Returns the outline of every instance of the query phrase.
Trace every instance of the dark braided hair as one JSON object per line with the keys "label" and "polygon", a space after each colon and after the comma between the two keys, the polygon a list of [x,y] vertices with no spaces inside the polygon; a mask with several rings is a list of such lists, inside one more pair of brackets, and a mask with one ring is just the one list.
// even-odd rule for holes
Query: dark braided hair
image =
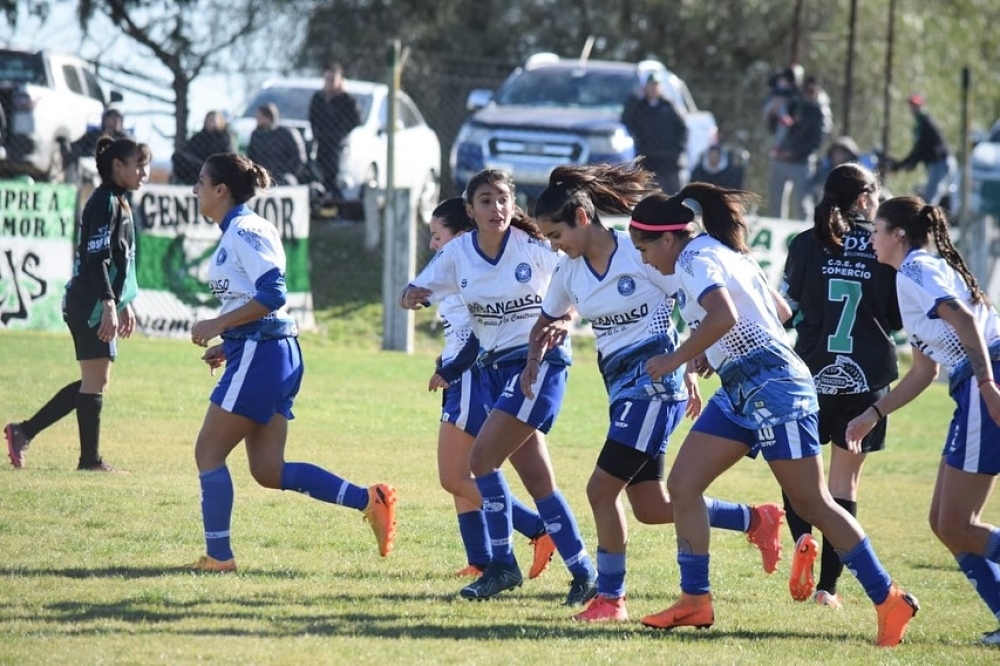
{"label": "dark braided hair", "polygon": [[818,243],[833,254],[842,255],[844,239],[853,227],[851,219],[858,198],[864,194],[875,192],[878,186],[874,173],[855,163],[844,163],[831,170],[825,181],[822,199],[815,208],[813,234]]}
{"label": "dark braided hair", "polygon": [[949,265],[960,274],[971,294],[972,303],[989,303],[987,298],[962,256],[952,243],[948,229],[948,219],[942,207],[927,204],[918,197],[897,197],[882,203],[878,208],[877,217],[885,220],[887,231],[899,228],[903,230],[906,238],[912,248],[923,248],[930,244],[932,237],[938,253]]}
{"label": "dark braided hair", "polygon": [[655,191],[654,175],[634,162],[616,165],[602,164],[557,166],[551,173],[548,185],[535,202],[534,218],[564,223],[571,227],[576,227],[575,215],[578,208],[582,208],[593,223],[602,227],[598,213],[602,212],[613,215],[629,215],[633,207],[647,195]]}
{"label": "dark braided hair", "polygon": [[234,153],[218,153],[208,157],[205,162],[206,173],[213,183],[226,185],[235,204],[244,204],[262,191],[270,187],[273,182],[270,175],[266,169],[243,155]]}
{"label": "dark braided hair", "polygon": [[722,188],[707,183],[695,182],[687,185],[672,197],[662,193],[656,193],[642,200],[633,210],[630,231],[640,239],[653,240],[667,232],[690,237],[696,233],[690,225],[679,228],[666,228],[662,231],[650,229],[640,229],[635,226],[636,220],[645,227],[652,226],[674,227],[691,223],[695,218],[695,212],[683,202],[687,199],[693,200],[701,207],[702,225],[708,234],[731,249],[744,254],[750,254],[750,249],[747,244],[748,226],[744,217],[744,211],[751,204],[760,200],[755,194],[747,191]]}
{"label": "dark braided hair", "polygon": [[[515,184],[509,172],[497,169],[484,169],[471,178],[463,195],[467,203],[472,204],[477,189],[487,184],[494,186],[503,186],[508,188],[512,197],[515,193]],[[532,218],[519,206],[515,202],[512,216],[511,225],[524,231],[536,239],[543,240],[544,236]]]}
{"label": "dark braided hair", "polygon": [[453,197],[439,204],[432,212],[431,218],[439,218],[442,222],[442,226],[454,235],[462,232],[471,230],[475,228],[474,222],[469,218],[466,208],[466,203],[462,197]]}
{"label": "dark braided hair", "polygon": [[133,156],[138,154],[147,165],[151,158],[151,152],[149,146],[129,138],[122,138],[116,139],[106,135],[98,139],[95,150],[95,160],[99,176],[103,183],[113,184],[113,160],[124,162]]}

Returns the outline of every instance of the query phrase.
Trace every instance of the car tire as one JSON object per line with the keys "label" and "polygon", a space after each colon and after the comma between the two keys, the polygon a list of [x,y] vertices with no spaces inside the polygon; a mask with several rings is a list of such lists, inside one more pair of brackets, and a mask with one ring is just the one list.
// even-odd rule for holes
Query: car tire
{"label": "car tire", "polygon": [[53,144],[51,151],[48,171],[45,175],[46,181],[52,183],[62,183],[66,182],[66,148],[63,139],[57,139]]}

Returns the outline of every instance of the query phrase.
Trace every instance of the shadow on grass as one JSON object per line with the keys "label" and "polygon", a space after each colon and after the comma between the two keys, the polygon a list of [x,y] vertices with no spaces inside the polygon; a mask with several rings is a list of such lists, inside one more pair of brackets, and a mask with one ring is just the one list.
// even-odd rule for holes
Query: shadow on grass
{"label": "shadow on grass", "polygon": [[[182,566],[176,567],[113,567],[91,568],[39,568],[35,569],[15,568],[0,568],[0,577],[32,577],[39,578],[52,577],[78,579],[99,578],[128,579],[154,578],[179,574],[196,576],[217,577],[221,574],[194,572]],[[256,570],[248,574],[235,574],[245,578],[294,579],[302,578],[302,574],[289,570]]]}

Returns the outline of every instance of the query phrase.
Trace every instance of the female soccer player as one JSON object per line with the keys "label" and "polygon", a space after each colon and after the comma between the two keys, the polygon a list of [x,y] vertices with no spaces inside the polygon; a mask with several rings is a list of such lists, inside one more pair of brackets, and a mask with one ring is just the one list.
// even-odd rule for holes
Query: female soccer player
{"label": "female soccer player", "polygon": [[245,203],[272,183],[267,171],[244,156],[224,152],[207,158],[194,189],[202,215],[219,225],[223,235],[208,267],[210,288],[223,304],[218,317],[195,322],[191,332],[192,343],[205,347],[218,336],[223,342],[207,348],[202,358],[213,371],[225,362],[226,370],[215,388],[194,448],[202,492],[202,510],[207,552],[189,567],[199,571],[229,572],[237,570],[230,544],[230,522],[235,492],[226,462],[228,455],[242,440],[245,444],[251,474],[262,487],[300,492],[318,500],[344,505],[361,511],[375,533],[380,554],[384,557],[391,551],[395,534],[396,489],[382,482],[364,489],[310,463],[285,462],[284,453],[292,405],[299,389],[304,370],[295,323],[285,307],[285,255],[276,225],[255,214]]}
{"label": "female soccer player", "polygon": [[[478,371],[474,364],[478,343],[473,334],[469,312],[461,296],[456,294],[443,299],[438,306],[438,315],[443,320],[444,346],[438,366],[427,387],[432,391],[443,389],[441,422],[439,427],[437,458],[440,483],[453,497],[468,565],[457,572],[458,576],[480,576],[492,560],[492,552],[480,495],[469,468],[469,457],[474,439],[489,413],[480,400],[473,400],[473,388],[479,380]],[[514,529],[530,537],[534,556],[529,578],[536,578],[547,568],[555,548],[539,515],[512,495],[512,517]],[[467,213],[464,200],[459,196],[440,203],[432,214],[429,224],[431,249],[437,252],[448,243],[475,228]]]}
{"label": "female soccer player", "polygon": [[[642,619],[647,626],[666,629],[681,626],[709,627],[715,622],[709,582],[709,526],[703,494],[711,482],[747,455],[762,455],[798,514],[819,528],[834,545],[846,566],[855,574],[878,610],[877,646],[897,646],[918,607],[917,600],[897,587],[881,564],[856,518],[834,503],[824,482],[817,428],[818,402],[810,371],[786,343],[782,321],[792,313],[769,284],[746,244],[745,205],[755,197],[749,193],[697,183],[686,186],[674,198],[654,193],[635,206],[630,224],[632,239],[644,260],[665,274],[677,274],[679,280],[678,305],[692,332],[675,351],[659,355],[647,362],[647,373],[656,381],[703,354],[722,383],[679,450],[666,485],[673,504],[682,597],[668,609]],[[700,206],[705,233],[696,232],[694,211],[682,202],[691,198]]]}
{"label": "female soccer player", "polygon": [[[652,174],[634,165],[557,166],[536,203],[535,213],[540,228],[555,248],[564,252],[541,307],[542,311],[531,332],[527,366],[521,376],[521,389],[530,399],[539,364],[531,360],[543,357],[544,330],[576,308],[581,317],[589,321],[595,334],[600,368],[609,396],[610,427],[587,489],[597,528],[598,595],[586,609],[573,617],[579,621],[623,621],[629,618],[625,604],[625,583],[627,528],[620,497],[624,489],[639,521],[656,524],[672,523],[672,508],[662,483],[667,440],[686,412],[693,417],[701,411],[701,399],[693,376],[685,376],[681,369],[654,381],[645,374],[645,362],[657,354],[675,349],[679,338],[671,319],[674,307],[675,279],[643,264],[628,235],[603,227],[598,213],[624,215],[650,191]],[[706,499],[712,526],[745,532],[762,551],[765,571],[773,572],[780,557],[781,510],[775,503],[754,507]]]}
{"label": "female soccer player", "polygon": [[117,338],[129,338],[135,328],[136,319],[130,304],[138,292],[135,270],[135,228],[126,192],[139,190],[147,178],[151,156],[149,148],[130,139],[101,137],[96,146],[96,165],[101,181],[86,203],[81,218],[73,275],[66,287],[63,315],[71,333],[82,378],[62,388],[29,420],[5,425],[5,434],[10,462],[16,468],[24,468],[27,450],[33,438],[75,409],[80,441],[79,470],[109,472],[119,471],[102,459],[99,451],[103,397],[110,379],[111,366],[117,355]]}
{"label": "female soccer player", "polygon": [[[945,211],[913,197],[894,198],[879,206],[871,238],[878,260],[896,269],[896,285],[904,328],[909,333],[913,358],[911,367],[897,385],[848,424],[846,437],[853,448],[889,414],[909,403],[935,379],[940,365],[948,370],[951,395],[956,405],[937,474],[929,516],[931,529],[949,550],[992,614],[1000,621],[1000,528],[980,520],[1000,469],[1000,395],[996,381],[1000,368],[1000,318],[950,239]],[[1000,628],[982,637],[983,644],[1000,646]]]}
{"label": "female soccer player", "polygon": [[473,328],[480,345],[478,394],[472,398],[489,406],[491,410],[473,445],[469,464],[482,498],[494,558],[480,578],[460,591],[468,599],[487,599],[522,584],[523,578],[512,549],[512,498],[500,466],[509,457],[535,503],[560,554],[573,576],[565,604],[582,605],[596,594],[596,571],[586,550],[572,511],[557,487],[543,436],[553,424],[564,394],[567,366],[571,362],[569,346],[555,346],[540,360],[539,383],[534,398],[523,395],[518,378],[527,361],[528,336],[559,258],[533,222],[514,204],[514,185],[508,173],[487,168],[472,178],[466,188],[467,209],[477,229],[448,244],[403,292],[400,305],[412,309],[459,293],[472,316]]}
{"label": "female soccer player", "polygon": [[[858,487],[867,454],[885,448],[887,422],[883,420],[862,440],[860,452],[849,450],[844,431],[848,421],[887,393],[891,382],[898,378],[896,347],[890,333],[902,329],[895,289],[895,271],[877,261],[870,242],[870,224],[878,204],[879,186],[871,171],[853,162],[832,168],[825,181],[822,199],[815,209],[813,228],[796,236],[789,247],[784,274],[783,292],[796,315],[794,319],[797,333],[795,352],[805,361],[814,378],[819,400],[819,436],[822,444],[832,441],[828,486],[834,501],[853,516],[857,516]],[[819,549],[808,522],[798,515],[786,495],[784,509],[796,545],[789,581],[791,596],[799,602],[811,598],[818,604],[838,610],[842,604],[836,585],[844,568],[831,542],[824,538],[818,587],[813,580],[813,567]]]}

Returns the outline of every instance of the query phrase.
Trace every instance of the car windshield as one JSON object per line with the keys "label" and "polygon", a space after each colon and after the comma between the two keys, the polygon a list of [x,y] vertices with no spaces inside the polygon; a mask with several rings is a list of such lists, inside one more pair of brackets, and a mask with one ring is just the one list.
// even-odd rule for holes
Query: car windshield
{"label": "car windshield", "polygon": [[524,71],[501,89],[496,100],[499,105],[519,105],[543,107],[608,108],[622,108],[625,102],[636,90],[637,78],[633,71],[619,71],[555,68],[544,68]]}
{"label": "car windshield", "polygon": [[45,84],[44,66],[40,57],[36,54],[5,51],[0,51],[0,81],[16,83]]}
{"label": "car windshield", "polygon": [[[312,88],[271,86],[261,90],[246,106],[243,117],[253,118],[258,107],[273,102],[278,108],[281,120],[308,121],[310,101],[317,90]],[[372,95],[367,93],[352,93],[358,106],[359,115],[363,122],[368,116],[372,103]]]}

